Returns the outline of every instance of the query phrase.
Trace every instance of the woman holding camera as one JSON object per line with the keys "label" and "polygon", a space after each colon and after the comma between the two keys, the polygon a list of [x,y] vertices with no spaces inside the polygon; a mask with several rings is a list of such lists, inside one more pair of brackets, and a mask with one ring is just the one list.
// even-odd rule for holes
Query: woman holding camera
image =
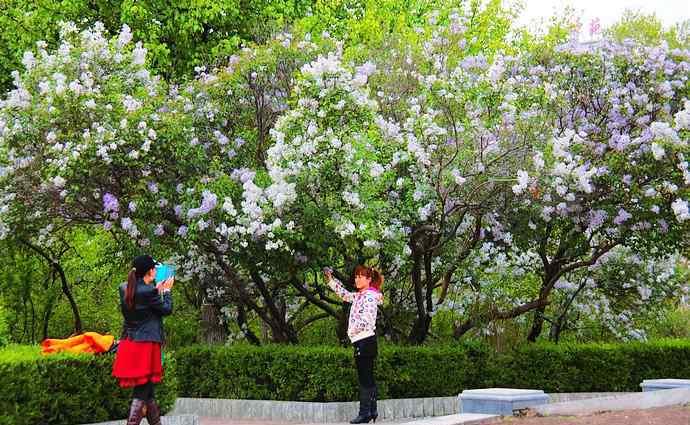
{"label": "woman holding camera", "polygon": [[150,425],[160,425],[160,409],[155,400],[154,393],[154,384],[162,380],[162,365],[161,346],[164,340],[162,317],[172,313],[172,300],[171,291],[174,281],[173,277],[155,286],[156,262],[147,254],[135,258],[126,283],[122,284],[119,289],[121,310],[124,320],[123,332],[114,363],[112,375],[119,379],[120,387],[133,388],[133,399],[130,406],[127,425],[139,425],[145,416]]}
{"label": "woman holding camera", "polygon": [[348,330],[348,335],[353,345],[359,384],[360,400],[359,415],[349,422],[355,424],[375,422],[378,416],[377,407],[377,390],[374,378],[374,369],[377,352],[377,343],[375,331],[378,306],[383,300],[382,290],[383,278],[380,272],[372,268],[359,265],[355,269],[355,284],[358,292],[348,292],[332,274],[332,270],[328,268],[324,270],[325,277],[330,288],[344,301],[352,304],[349,315]]}

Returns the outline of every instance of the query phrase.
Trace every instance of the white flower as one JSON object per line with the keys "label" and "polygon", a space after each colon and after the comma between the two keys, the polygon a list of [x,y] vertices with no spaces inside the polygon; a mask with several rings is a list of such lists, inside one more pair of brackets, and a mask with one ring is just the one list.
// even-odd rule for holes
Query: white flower
{"label": "white flower", "polygon": [[544,168],[545,164],[543,157],[543,153],[542,152],[538,152],[533,156],[533,160],[536,171],[540,171]]}
{"label": "white flower", "polygon": [[22,60],[22,64],[25,66],[26,70],[30,70],[35,66],[36,62],[35,58],[33,53],[29,51],[25,51]]}
{"label": "white flower", "polygon": [[380,243],[376,241],[372,240],[365,240],[363,243],[365,247],[369,248],[373,248],[376,249],[380,248]]}
{"label": "white flower", "polygon": [[664,148],[657,143],[655,142],[656,143],[652,143],[651,148],[653,156],[656,160],[661,160],[665,156],[665,152]]}
{"label": "white flower", "polygon": [[683,129],[690,130],[690,100],[686,100],[684,103],[684,109],[676,113],[675,117],[676,127],[679,130]]}
{"label": "white flower", "polygon": [[359,194],[356,192],[343,191],[343,197],[344,201],[354,207],[358,208],[362,208],[364,206],[361,202]]}
{"label": "white flower", "polygon": [[130,27],[126,24],[124,24],[119,34],[117,42],[117,45],[120,49],[132,41],[132,35]]}
{"label": "white flower", "polygon": [[224,202],[222,208],[223,211],[232,216],[236,216],[237,212],[232,202],[232,199],[228,197],[224,197]]}
{"label": "white flower", "polygon": [[66,182],[66,181],[63,177],[59,176],[55,176],[52,180],[53,185],[58,188],[63,188]]}
{"label": "white flower", "polygon": [[134,112],[140,108],[141,108],[142,104],[142,103],[138,101],[128,94],[123,100],[122,102],[125,109],[128,113],[130,113]]}
{"label": "white flower", "polygon": [[453,175],[455,183],[459,185],[461,185],[465,183],[467,179],[461,175],[460,171],[456,169],[455,169],[450,173]]}
{"label": "white flower", "polygon": [[523,170],[520,170],[517,172],[518,176],[518,182],[517,184],[512,186],[512,189],[515,194],[521,194],[527,187],[529,183],[529,176],[527,172]]}
{"label": "white flower", "polygon": [[348,220],[336,227],[335,231],[342,237],[345,237],[354,233],[356,229],[354,224]]}
{"label": "white flower", "polygon": [[375,177],[374,178],[378,177],[383,174],[385,170],[383,166],[382,165],[375,162],[371,165],[370,173],[371,177]]}
{"label": "white flower", "polygon": [[688,202],[685,200],[678,198],[671,205],[676,218],[679,222],[683,222],[690,219],[690,214]]}
{"label": "white flower", "polygon": [[137,42],[135,48],[132,53],[133,57],[132,58],[132,63],[135,65],[144,65],[147,52],[147,49],[143,47],[141,42]]}
{"label": "white flower", "polygon": [[654,122],[650,125],[650,129],[655,138],[671,142],[675,142],[678,141],[678,135],[674,129],[666,122]]}

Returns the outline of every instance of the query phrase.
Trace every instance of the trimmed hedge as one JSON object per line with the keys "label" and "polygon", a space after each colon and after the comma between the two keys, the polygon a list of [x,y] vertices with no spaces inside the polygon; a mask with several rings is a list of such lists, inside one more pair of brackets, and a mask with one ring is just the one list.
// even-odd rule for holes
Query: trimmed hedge
{"label": "trimmed hedge", "polygon": [[[353,364],[352,350],[336,347],[243,346],[227,347],[194,346],[181,349],[177,351],[180,394],[185,397],[196,397],[309,401],[340,401],[351,400],[356,390],[356,374]],[[381,398],[397,398],[458,393],[457,388],[476,387],[483,382],[482,370],[486,369],[485,362],[489,357],[487,348],[477,345],[463,345],[462,348],[452,347],[384,347],[380,349],[377,365],[377,380]],[[463,366],[469,364],[476,366],[469,368]]]}
{"label": "trimmed hedge", "polygon": [[[98,422],[116,419],[126,418],[131,397],[131,389],[119,389],[116,379],[111,376],[113,355],[89,355],[56,354],[43,357],[38,347],[10,346],[0,350],[0,425],[66,424],[76,424]],[[175,359],[166,353],[165,374],[162,385],[156,385],[156,398],[164,411],[171,410],[178,391],[175,376]]]}
{"label": "trimmed hedge", "polygon": [[[376,371],[381,398],[399,398],[453,396],[468,388],[494,387],[534,388],[552,392],[638,391],[641,380],[652,378],[690,378],[690,340],[669,340],[650,343],[612,344],[535,344],[522,346],[508,353],[497,354],[482,344],[468,343],[451,346],[417,347],[381,346]],[[310,401],[345,401],[355,399],[357,387],[351,349],[335,347],[245,346],[222,347],[194,346],[166,354],[164,383],[156,388],[158,400],[165,412],[172,408],[176,396],[220,398]],[[0,350],[0,425],[73,424],[96,422],[126,417],[131,391],[120,389],[111,374],[113,356],[73,355],[68,354],[41,356],[37,347],[11,346]]]}
{"label": "trimmed hedge", "polygon": [[527,345],[519,348],[509,355],[499,357],[494,375],[505,374],[494,381],[498,385],[542,389],[548,392],[599,392],[640,391],[640,383],[645,379],[680,378],[690,378],[690,340],[663,340],[647,343],[609,344],[551,344]]}
{"label": "trimmed hedge", "polygon": [[[381,347],[377,361],[376,376],[381,398],[395,398],[453,396],[468,388],[503,387],[543,389],[547,392],[584,392],[639,391],[642,379],[690,377],[690,340],[621,344],[533,344],[520,347],[508,353],[496,354],[486,347],[478,344],[467,344],[445,347]],[[228,347],[192,346],[176,352],[181,397],[193,397],[311,401],[339,401],[352,400],[358,390],[351,349],[327,347],[242,346]]]}

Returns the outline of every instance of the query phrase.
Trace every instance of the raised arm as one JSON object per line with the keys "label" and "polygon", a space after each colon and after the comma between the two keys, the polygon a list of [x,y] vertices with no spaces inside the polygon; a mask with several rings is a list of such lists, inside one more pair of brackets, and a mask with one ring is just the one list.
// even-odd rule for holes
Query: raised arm
{"label": "raised arm", "polygon": [[344,301],[348,303],[352,303],[354,299],[354,294],[348,291],[344,288],[339,280],[335,278],[331,275],[328,280],[328,286]]}
{"label": "raised arm", "polygon": [[170,291],[163,291],[161,295],[157,289],[153,288],[153,290],[148,293],[148,303],[149,307],[155,311],[158,315],[163,316],[171,315],[173,308],[172,296]]}

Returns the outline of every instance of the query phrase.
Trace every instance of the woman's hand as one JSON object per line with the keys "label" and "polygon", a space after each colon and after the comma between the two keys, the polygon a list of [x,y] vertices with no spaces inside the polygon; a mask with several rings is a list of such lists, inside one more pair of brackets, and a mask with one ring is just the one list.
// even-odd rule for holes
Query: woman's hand
{"label": "woman's hand", "polygon": [[327,282],[329,282],[332,278],[332,269],[328,267],[325,267],[323,270],[326,281]]}
{"label": "woman's hand", "polygon": [[172,288],[174,284],[174,277],[172,277],[165,280],[159,284],[157,285],[157,289],[161,292],[170,291]]}

